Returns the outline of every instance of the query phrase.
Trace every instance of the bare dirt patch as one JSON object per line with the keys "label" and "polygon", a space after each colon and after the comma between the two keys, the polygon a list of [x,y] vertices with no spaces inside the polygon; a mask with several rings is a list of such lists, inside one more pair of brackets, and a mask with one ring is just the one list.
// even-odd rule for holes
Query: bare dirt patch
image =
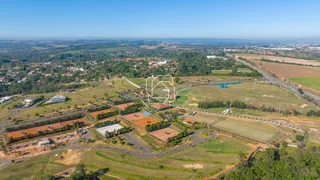
{"label": "bare dirt patch", "polygon": [[90,90],[90,88],[83,88],[85,89],[80,89],[79,92],[82,92]]}
{"label": "bare dirt patch", "polygon": [[68,166],[70,166],[80,163],[81,159],[81,155],[82,155],[81,151],[77,150],[69,150],[71,149],[67,150],[67,151],[62,153],[58,160],[54,161],[56,162],[63,165]]}
{"label": "bare dirt patch", "polygon": [[203,166],[205,165],[198,163],[194,163],[196,164],[184,164],[183,167],[186,168],[199,169],[203,169]]}
{"label": "bare dirt patch", "polygon": [[302,108],[302,109],[308,107],[310,105],[306,104],[304,104],[299,107]]}

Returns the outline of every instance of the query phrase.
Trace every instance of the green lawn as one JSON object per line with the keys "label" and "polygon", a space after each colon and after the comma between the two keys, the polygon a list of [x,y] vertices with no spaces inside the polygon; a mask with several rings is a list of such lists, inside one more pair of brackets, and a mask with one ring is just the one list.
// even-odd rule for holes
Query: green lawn
{"label": "green lawn", "polygon": [[[239,153],[246,153],[251,149],[239,141],[235,139],[223,136],[219,136],[218,138],[206,143],[177,152],[173,154],[162,157],[152,158],[141,158],[133,157],[127,154],[106,150],[84,150],[82,153],[82,158],[80,163],[84,164],[88,170],[94,172],[104,168],[109,168],[109,171],[101,178],[104,179],[180,179],[201,179],[212,175],[223,169],[227,166],[234,164],[238,162]],[[62,171],[72,167],[73,166],[65,167],[54,162],[59,157],[55,157],[53,152],[45,155],[40,156],[0,169],[1,179],[40,179],[47,175],[51,175]],[[191,168],[187,168],[187,166],[197,165],[196,164],[203,166],[199,169]]]}
{"label": "green lawn", "polygon": [[[268,107],[273,107],[277,109],[281,108],[282,109],[295,109],[300,111],[305,112],[311,109],[317,109],[317,107],[311,103],[283,90],[278,87],[267,84],[257,82],[255,86],[253,82],[244,82],[243,84],[233,85],[228,85],[228,88],[223,89],[219,86],[203,85],[199,86],[189,87],[178,94],[183,98],[178,98],[175,103],[181,105],[185,106],[196,107],[199,102],[206,100],[221,100],[225,101],[227,100],[232,101],[237,100],[244,101],[245,103],[254,105],[258,107],[264,105]],[[309,106],[303,108],[304,103]]]}
{"label": "green lawn", "polygon": [[262,123],[254,122],[249,122],[237,120],[232,120],[228,119],[228,120],[219,121],[219,122],[213,125],[214,127],[231,132],[242,136],[257,140],[261,142],[266,142],[270,140],[274,137],[279,133],[276,129],[271,127],[268,125]]}
{"label": "green lawn", "polygon": [[295,78],[289,78],[290,80],[295,81],[295,82],[311,88],[318,90],[320,90],[320,77],[297,77]]}

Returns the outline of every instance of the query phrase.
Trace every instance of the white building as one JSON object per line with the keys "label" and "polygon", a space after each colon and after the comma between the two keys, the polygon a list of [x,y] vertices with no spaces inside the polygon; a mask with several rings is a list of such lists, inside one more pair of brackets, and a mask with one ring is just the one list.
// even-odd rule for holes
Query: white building
{"label": "white building", "polygon": [[39,140],[41,141],[38,142],[38,146],[40,147],[44,147],[50,145],[50,140],[47,138],[43,138]]}
{"label": "white building", "polygon": [[4,102],[8,101],[13,98],[11,97],[13,96],[5,96],[7,97],[0,98],[0,104]]}
{"label": "white building", "polygon": [[51,97],[49,101],[46,103],[57,103],[66,101],[66,97],[61,95],[56,95],[52,97]]}
{"label": "white building", "polygon": [[24,102],[25,106],[32,106],[30,105],[34,104],[35,100],[33,97],[33,99],[29,98],[28,99],[24,99]]}
{"label": "white building", "polygon": [[213,59],[217,57],[214,55],[207,55],[207,59]]}

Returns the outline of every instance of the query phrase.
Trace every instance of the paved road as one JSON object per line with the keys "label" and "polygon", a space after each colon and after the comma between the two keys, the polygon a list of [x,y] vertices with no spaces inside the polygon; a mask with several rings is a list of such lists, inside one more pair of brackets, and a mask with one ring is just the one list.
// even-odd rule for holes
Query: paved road
{"label": "paved road", "polygon": [[[115,151],[127,154],[133,156],[141,158],[150,158],[161,157],[163,156],[172,154],[176,152],[182,151],[188,148],[190,148],[203,143],[209,141],[215,137],[215,133],[211,131],[209,132],[209,136],[205,137],[201,137],[201,134],[206,130],[198,130],[193,134],[188,137],[194,137],[193,143],[191,145],[187,144],[183,144],[159,153],[153,151],[147,146],[138,138],[133,134],[129,134],[125,135],[125,138],[129,140],[129,142],[133,143],[133,146],[138,148],[137,150],[142,151],[140,152],[132,150],[119,148],[111,146],[105,145],[97,145],[93,146],[87,145],[79,145],[76,139],[72,143],[65,147],[42,153],[43,154],[51,152],[56,153],[70,149],[77,150],[86,150],[93,149],[97,150],[102,149]],[[2,168],[6,166],[11,164],[11,160],[5,160],[0,158],[0,168]],[[17,162],[25,160],[35,156],[26,156],[22,158],[19,158],[13,159]]]}
{"label": "paved road", "polygon": [[152,154],[152,150],[145,144],[139,139],[138,138],[134,133],[130,132],[130,133],[124,135],[125,139],[129,142],[132,143],[134,148],[143,152],[144,153],[148,154]]}
{"label": "paved road", "polygon": [[261,74],[269,81],[273,84],[279,85],[280,87],[284,88],[297,95],[303,98],[307,98],[305,97],[308,96],[312,98],[316,101],[315,105],[318,105],[320,102],[320,96],[317,95],[306,91],[304,89],[304,95],[301,95],[298,90],[299,88],[292,84],[281,80],[272,76],[260,69],[260,68],[253,65],[243,60],[241,60],[237,58],[235,58],[235,60],[244,64],[256,70]]}

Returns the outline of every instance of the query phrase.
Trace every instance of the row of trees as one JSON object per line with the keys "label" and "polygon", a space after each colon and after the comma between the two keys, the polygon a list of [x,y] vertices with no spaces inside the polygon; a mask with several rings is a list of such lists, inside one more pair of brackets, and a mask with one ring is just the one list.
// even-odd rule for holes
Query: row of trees
{"label": "row of trees", "polygon": [[[302,113],[296,110],[292,110],[292,111],[286,109],[282,110],[277,109],[273,107],[268,107],[264,105],[258,107],[251,105],[249,105],[244,102],[237,100],[230,102],[232,101],[222,101],[216,100],[218,101],[203,101],[198,104],[198,107],[203,109],[218,108],[230,108],[245,109],[258,110],[264,112],[279,112],[284,115],[289,115],[291,114],[297,116],[302,114]],[[317,113],[315,111],[309,111],[307,114],[307,116],[309,112],[309,116],[313,116],[311,115],[315,112],[314,117]],[[319,110],[319,116],[317,117],[320,117],[320,112]]]}
{"label": "row of trees", "polygon": [[6,132],[10,132],[25,129],[35,127],[41,126],[49,124],[53,124],[55,123],[67,121],[82,118],[83,116],[83,114],[81,113],[76,113],[76,114],[65,116],[60,117],[49,120],[42,121],[33,123],[31,124],[27,124],[18,126],[8,127],[4,130],[6,130]]}
{"label": "row of trees", "polygon": [[320,117],[320,111],[319,111],[312,110],[308,111],[306,115],[310,117],[312,116],[316,117]]}
{"label": "row of trees", "polygon": [[110,117],[118,114],[118,111],[116,110],[114,111],[108,112],[99,114],[96,116],[96,120],[98,120]]}
{"label": "row of trees", "polygon": [[146,127],[146,131],[148,132],[151,132],[157,130],[162,129],[169,126],[171,124],[167,121],[161,121],[161,122],[154,124],[150,124],[152,125],[148,124]]}
{"label": "row of trees", "polygon": [[108,138],[109,138],[122,134],[132,131],[133,129],[129,127],[122,127],[122,128],[116,131],[116,130],[112,132],[110,132],[106,131],[105,133],[105,137]]}
{"label": "row of trees", "polygon": [[96,123],[95,126],[97,128],[98,128],[111,125],[120,123],[120,121],[116,119],[115,120],[109,121],[105,121]]}
{"label": "row of trees", "polygon": [[105,110],[110,108],[110,106],[106,104],[105,104],[98,106],[89,108],[88,111],[89,112],[93,112],[98,111]]}
{"label": "row of trees", "polygon": [[188,129],[185,129],[176,136],[168,138],[168,142],[170,142],[174,144],[175,145],[180,143],[182,138],[183,138],[189,135],[188,131],[186,130]]}
{"label": "row of trees", "polygon": [[140,111],[140,107],[143,105],[140,104],[134,104],[130,106],[129,106],[124,109],[125,110],[120,113],[123,114],[123,115],[132,113]]}
{"label": "row of trees", "polygon": [[241,101],[237,100],[230,102],[232,101],[222,101],[216,100],[218,101],[203,101],[198,104],[198,107],[201,108],[205,109],[216,108],[230,108],[245,109],[247,108],[252,109],[256,109],[255,107],[251,105],[247,105],[247,104]]}

